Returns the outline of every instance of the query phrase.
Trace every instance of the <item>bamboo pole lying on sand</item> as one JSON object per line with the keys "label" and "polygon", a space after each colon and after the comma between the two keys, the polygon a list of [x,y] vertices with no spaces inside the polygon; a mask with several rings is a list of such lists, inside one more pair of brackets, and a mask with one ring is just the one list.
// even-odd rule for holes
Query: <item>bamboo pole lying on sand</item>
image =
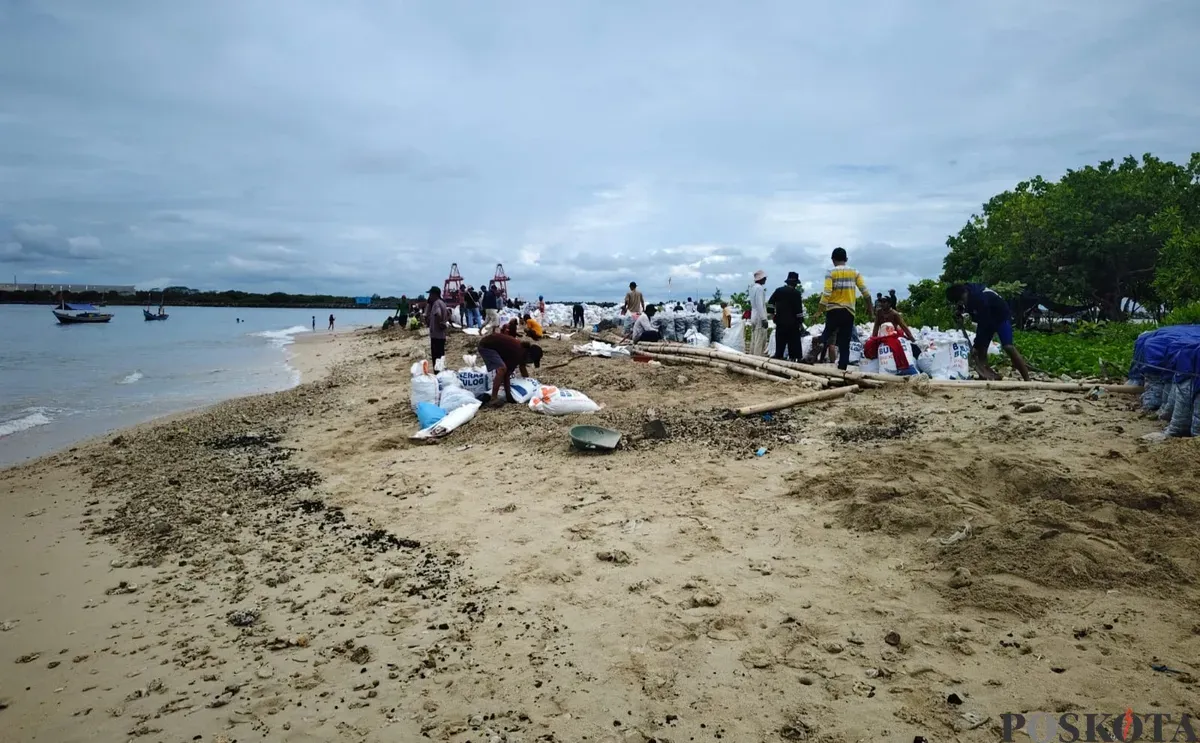
{"label": "bamboo pole lying on sand", "polygon": [[786,362],[743,354],[739,354],[675,344],[638,344],[633,347],[639,351],[643,349],[653,352],[672,355],[682,355],[719,360],[744,366],[784,374],[792,378],[815,383],[824,386],[828,386],[829,379],[795,369]]}
{"label": "bamboo pole lying on sand", "polygon": [[1120,394],[1141,394],[1145,387],[1134,385],[1094,384],[1076,383],[1003,380],[998,381],[976,380],[941,380],[933,379],[922,383],[931,387],[941,389],[984,389],[1004,391],[1018,391],[1027,390],[1067,392],[1088,392],[1097,388],[1109,393]]}
{"label": "bamboo pole lying on sand", "polygon": [[856,390],[855,386],[847,386],[838,388],[809,393],[762,404],[748,406],[736,409],[735,413],[740,416],[752,415],[776,411],[804,404],[839,398]]}
{"label": "bamboo pole lying on sand", "polygon": [[735,373],[776,382],[791,382],[790,377],[776,376],[766,372],[737,365],[718,361],[674,355],[653,353],[639,350],[638,353],[665,363],[677,363],[706,366],[725,370],[729,372]]}
{"label": "bamboo pole lying on sand", "polygon": [[[934,379],[922,383],[938,389],[987,389],[999,391],[1012,391],[1031,390],[1069,392],[1088,392],[1097,387],[1111,394],[1141,394],[1144,390],[1143,386],[1100,384],[1077,382],[1028,382],[1012,380],[991,381],[983,380],[940,380]],[[777,366],[831,379],[866,386],[879,386],[871,382],[887,385],[902,385],[910,383],[916,377],[902,377],[884,374],[843,371],[833,368],[773,359],[769,363]],[[695,356],[710,356],[717,354],[716,358],[737,356],[679,344],[659,344],[660,352],[672,352]],[[746,356],[753,360],[759,357]]]}

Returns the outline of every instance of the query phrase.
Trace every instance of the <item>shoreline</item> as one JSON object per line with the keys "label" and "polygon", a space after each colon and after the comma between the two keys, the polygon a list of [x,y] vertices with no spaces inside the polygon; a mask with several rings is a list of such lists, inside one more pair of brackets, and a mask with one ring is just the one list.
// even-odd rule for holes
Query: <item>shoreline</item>
{"label": "shoreline", "polygon": [[0,475],[10,469],[31,465],[42,459],[50,458],[98,441],[204,412],[216,406],[241,399],[274,394],[323,377],[331,367],[340,361],[343,350],[340,345],[340,339],[360,333],[364,327],[353,327],[331,331],[308,332],[293,336],[291,341],[279,349],[282,354],[282,364],[293,373],[293,381],[290,387],[277,391],[235,395],[184,409],[155,415],[149,419],[127,425],[123,425],[74,441],[67,442],[53,450],[9,464],[0,464]]}
{"label": "shoreline", "polygon": [[[779,396],[778,384],[709,370],[586,357],[539,374],[542,382],[581,390],[607,406],[594,416],[547,417],[515,404],[486,410],[439,445],[414,444],[407,368],[427,350],[421,336],[370,331],[320,336],[293,345],[302,385],[144,424],[0,473],[0,557],[8,589],[0,597],[0,714],[12,739],[269,741],[497,740],[795,740],[996,740],[1002,713],[1046,708],[1186,711],[1197,696],[1200,597],[1191,582],[1200,548],[1190,521],[1200,502],[1190,484],[1200,477],[1200,441],[1174,440],[1150,449],[1138,437],[1158,427],[1112,396],[1067,411],[1078,398],[1039,394],[1040,412],[1013,416],[1012,397],[975,389],[925,396],[869,392],[764,418],[725,419],[712,411]],[[610,455],[580,454],[566,443],[570,425],[590,422],[626,432],[625,446]],[[672,434],[663,442],[638,435],[652,408]],[[468,338],[454,334],[448,359],[469,352]],[[549,355],[569,356],[570,341],[548,340]],[[969,520],[967,537],[945,543]],[[1181,674],[1155,673],[1150,659]]]}

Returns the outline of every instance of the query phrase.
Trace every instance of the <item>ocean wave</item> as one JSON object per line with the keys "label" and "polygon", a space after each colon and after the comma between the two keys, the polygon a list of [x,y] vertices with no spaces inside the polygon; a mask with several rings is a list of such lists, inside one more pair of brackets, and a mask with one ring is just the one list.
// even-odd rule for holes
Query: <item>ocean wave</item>
{"label": "ocean wave", "polygon": [[271,345],[281,348],[290,344],[294,341],[294,336],[300,333],[310,332],[310,327],[297,325],[281,330],[262,331],[250,334],[254,336],[267,339]]}
{"label": "ocean wave", "polygon": [[131,373],[118,382],[119,384],[126,385],[135,383],[143,378],[143,374],[139,371],[136,370]]}
{"label": "ocean wave", "polygon": [[0,423],[0,437],[11,435],[35,427],[51,423],[53,418],[47,414],[48,410],[44,408],[27,408],[19,412],[26,414],[22,417]]}

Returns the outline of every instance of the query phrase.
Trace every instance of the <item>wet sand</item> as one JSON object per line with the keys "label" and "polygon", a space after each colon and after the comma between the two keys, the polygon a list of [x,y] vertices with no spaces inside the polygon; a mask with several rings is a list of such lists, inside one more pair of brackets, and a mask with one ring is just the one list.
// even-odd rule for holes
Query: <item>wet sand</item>
{"label": "wet sand", "polygon": [[[1161,426],[1136,414],[1132,400],[1039,393],[873,391],[772,416],[728,421],[723,409],[783,396],[782,385],[695,367],[650,366],[619,359],[580,359],[538,378],[584,391],[606,407],[593,417],[542,418],[520,405],[488,410],[438,445],[413,443],[407,367],[426,350],[412,335],[367,332],[306,337],[291,348],[305,382],[295,390],[235,401],[114,435],[0,473],[0,740],[291,741],[914,741],[996,741],[1002,712],[1031,711],[1196,712],[1200,671],[1200,535],[1200,445],[1189,439],[1148,446],[1138,437]],[[624,430],[625,447],[609,456],[572,452],[565,431],[581,421]],[[663,442],[640,436],[648,417],[663,418],[671,437]],[[548,365],[566,357],[571,342],[548,341]],[[469,338],[452,339],[450,358],[468,351]],[[1043,407],[1022,415],[1014,402]]]}

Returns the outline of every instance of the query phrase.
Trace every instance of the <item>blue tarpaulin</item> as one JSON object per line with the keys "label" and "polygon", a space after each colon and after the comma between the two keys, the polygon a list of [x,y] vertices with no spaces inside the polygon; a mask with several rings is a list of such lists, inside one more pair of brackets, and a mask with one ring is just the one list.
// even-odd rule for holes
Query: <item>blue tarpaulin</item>
{"label": "blue tarpaulin", "polygon": [[1129,375],[1130,382],[1141,383],[1148,379],[1171,379],[1178,381],[1200,375],[1200,325],[1176,325],[1142,333],[1135,342],[1134,356]]}

